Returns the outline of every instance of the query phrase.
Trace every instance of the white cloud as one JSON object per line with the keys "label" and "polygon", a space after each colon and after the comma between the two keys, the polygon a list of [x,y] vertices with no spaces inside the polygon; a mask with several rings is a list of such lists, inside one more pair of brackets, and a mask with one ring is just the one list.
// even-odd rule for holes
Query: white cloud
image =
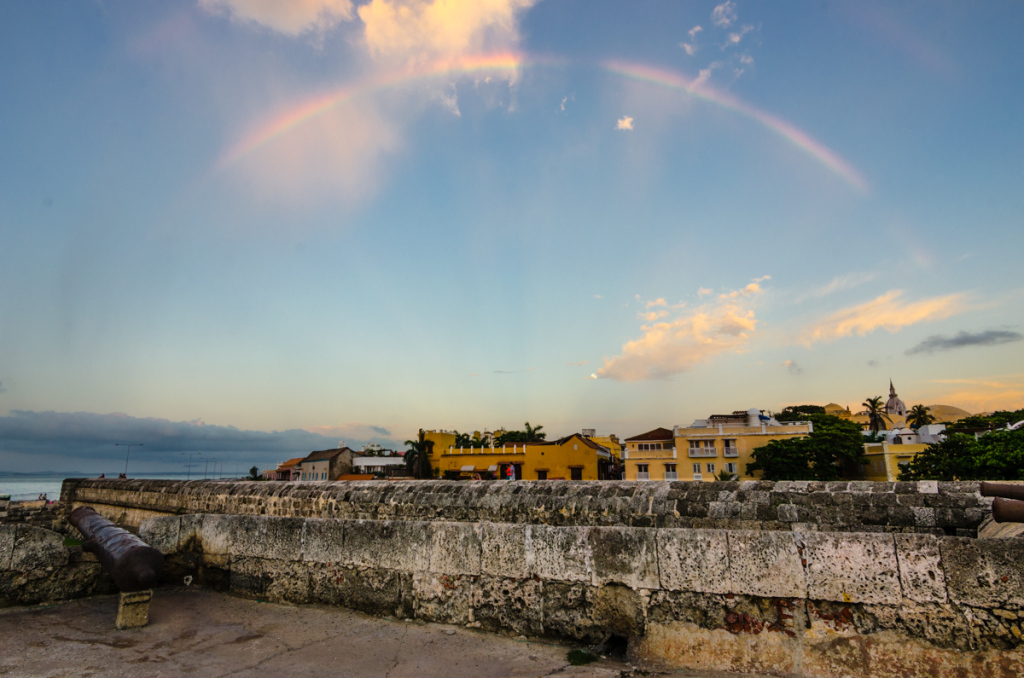
{"label": "white cloud", "polygon": [[806,345],[821,342],[828,342],[854,334],[864,336],[878,329],[884,329],[892,333],[898,332],[901,328],[918,323],[939,320],[968,310],[966,294],[961,293],[929,298],[913,302],[904,302],[899,299],[904,293],[900,290],[892,290],[866,303],[840,310],[804,328],[799,339]]}
{"label": "white cloud", "polygon": [[702,287],[698,289],[698,296],[702,298],[713,294],[713,290],[709,288],[704,288]]}
{"label": "white cloud", "polygon": [[696,25],[687,32],[691,40],[695,39],[696,35],[704,29],[700,25]]}
{"label": "white cloud", "polygon": [[821,287],[806,292],[799,296],[796,301],[799,303],[809,298],[821,298],[837,292],[854,288],[876,279],[878,275],[878,272],[867,271],[865,272],[853,272],[834,277],[829,283]]}
{"label": "white cloud", "polygon": [[689,310],[679,307],[675,317],[641,327],[644,336],[624,344],[621,355],[605,360],[603,366],[591,377],[612,379],[619,381],[635,381],[662,378],[687,371],[699,363],[724,352],[744,350],[754,333],[757,322],[752,303],[762,291],[758,282],[752,282],[743,289],[719,295],[716,299]]}
{"label": "white cloud", "polygon": [[450,93],[441,92],[438,94],[438,98],[444,108],[457,117],[461,117],[461,112],[458,106],[458,96],[453,83]]}
{"label": "white cloud", "polygon": [[628,116],[624,116],[618,120],[617,123],[616,129],[621,130],[633,130],[634,128],[633,123],[634,119]]}
{"label": "white cloud", "polygon": [[745,55],[740,56],[740,63],[747,66],[754,64],[754,58],[747,54],[743,54]]}
{"label": "white cloud", "polygon": [[745,25],[737,32],[733,32],[729,33],[726,43],[722,46],[723,50],[727,47],[735,45],[740,43],[744,35],[745,35],[755,28],[751,25]]}
{"label": "white cloud", "polygon": [[786,367],[791,375],[796,376],[802,374],[803,370],[795,361],[791,360],[787,360],[781,364],[782,367]]}
{"label": "white cloud", "polygon": [[491,50],[509,49],[517,45],[519,40],[517,14],[533,4],[533,0],[372,0],[357,10],[359,17],[365,25],[364,38],[367,49],[372,55],[407,62],[420,62],[442,58],[449,58]]}
{"label": "white cloud", "polygon": [[572,93],[563,97],[560,104],[560,112],[566,112],[567,103],[575,101],[575,97],[574,93]]}
{"label": "white cloud", "polygon": [[727,1],[715,7],[711,15],[712,24],[722,28],[727,28],[738,18],[735,10],[736,4],[731,0]]}
{"label": "white cloud", "polygon": [[697,50],[696,46],[688,43],[680,43],[680,45],[689,56],[692,56]]}
{"label": "white cloud", "polygon": [[341,21],[351,20],[353,16],[353,0],[198,0],[200,7],[212,13],[225,14],[234,20],[246,23],[251,22],[291,36],[296,36],[308,32],[321,32],[331,28]]}
{"label": "white cloud", "polygon": [[707,69],[700,69],[698,77],[691,83],[690,87],[691,89],[698,88],[709,80],[711,75],[714,70],[723,66],[723,63],[717,61],[711,63]]}

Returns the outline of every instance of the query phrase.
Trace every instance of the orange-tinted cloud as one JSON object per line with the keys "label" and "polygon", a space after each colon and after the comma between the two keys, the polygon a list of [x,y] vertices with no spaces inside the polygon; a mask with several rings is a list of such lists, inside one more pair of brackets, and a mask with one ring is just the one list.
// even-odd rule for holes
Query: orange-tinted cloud
{"label": "orange-tinted cloud", "polygon": [[943,319],[968,310],[967,295],[962,293],[929,298],[911,302],[902,301],[903,290],[892,290],[871,301],[855,306],[840,310],[804,328],[799,339],[805,345],[822,342],[828,342],[852,335],[864,336],[879,328],[894,333],[907,326],[919,323]]}
{"label": "orange-tinted cloud", "polygon": [[364,38],[367,49],[375,57],[391,58],[405,62],[419,62],[492,50],[510,49],[516,46],[519,40],[517,13],[532,6],[534,0],[372,0],[358,9],[358,15],[365,26]]}
{"label": "orange-tinted cloud", "polygon": [[624,344],[621,355],[605,360],[603,366],[592,376],[620,381],[634,381],[662,378],[690,370],[699,363],[721,353],[732,351],[742,351],[749,342],[756,328],[757,320],[752,306],[754,298],[763,291],[756,282],[740,290],[719,295],[717,299],[694,308],[675,307],[676,317],[641,327],[644,336]]}

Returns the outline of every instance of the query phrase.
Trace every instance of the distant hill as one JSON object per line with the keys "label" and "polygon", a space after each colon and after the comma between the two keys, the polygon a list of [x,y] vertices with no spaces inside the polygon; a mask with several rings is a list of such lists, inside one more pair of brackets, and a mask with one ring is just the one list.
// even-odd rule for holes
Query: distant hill
{"label": "distant hill", "polygon": [[928,411],[935,419],[935,423],[951,423],[956,421],[965,417],[971,416],[972,414],[958,407],[947,405],[936,404],[927,406]]}

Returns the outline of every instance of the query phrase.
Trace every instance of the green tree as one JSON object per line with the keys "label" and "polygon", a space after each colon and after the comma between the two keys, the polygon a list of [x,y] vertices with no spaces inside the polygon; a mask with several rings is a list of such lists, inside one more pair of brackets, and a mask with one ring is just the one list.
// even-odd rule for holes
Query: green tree
{"label": "green tree", "polygon": [[912,407],[908,413],[907,419],[907,423],[911,428],[916,430],[923,426],[933,423],[935,419],[929,412],[927,407],[921,404],[917,404]]}
{"label": "green tree", "polygon": [[869,427],[872,432],[876,433],[885,427],[885,422],[888,420],[882,400],[881,396],[878,396],[869,398],[861,404],[865,407],[869,420]]}
{"label": "green tree", "polygon": [[405,464],[408,471],[417,479],[428,479],[432,477],[432,471],[429,459],[433,446],[433,441],[426,440],[424,431],[421,429],[419,432],[418,440],[406,440],[405,444],[408,448],[404,456]]}
{"label": "green tree", "polygon": [[974,415],[960,419],[947,427],[947,430],[952,431],[968,429],[993,429],[1006,427],[1007,425],[1016,423],[1024,419],[1024,409],[1013,411],[997,411],[989,415]]}
{"label": "green tree", "polygon": [[801,416],[813,423],[813,432],[806,437],[776,440],[754,450],[752,456],[754,461],[746,465],[747,475],[760,471],[764,480],[838,480],[849,467],[866,463],[863,451],[863,434],[857,424],[829,415],[812,413]]}
{"label": "green tree", "polygon": [[254,466],[250,468],[249,473],[250,479],[255,480],[259,479],[260,475],[258,467],[254,465]]}
{"label": "green tree", "polygon": [[461,433],[456,430],[455,432],[455,438],[454,447],[459,448],[471,447],[471,436],[467,433]]}
{"label": "green tree", "polygon": [[542,425],[532,427],[528,421],[524,424],[525,442],[540,442],[544,441],[546,437],[546,433],[540,431],[543,427]]}
{"label": "green tree", "polygon": [[976,438],[971,434],[952,433],[942,442],[930,445],[920,453],[901,471],[900,480],[1024,480],[1024,428],[1013,431],[998,430]]}
{"label": "green tree", "polygon": [[798,405],[796,406],[788,406],[775,416],[778,421],[797,421],[805,419],[807,414],[826,414],[824,407],[813,405]]}

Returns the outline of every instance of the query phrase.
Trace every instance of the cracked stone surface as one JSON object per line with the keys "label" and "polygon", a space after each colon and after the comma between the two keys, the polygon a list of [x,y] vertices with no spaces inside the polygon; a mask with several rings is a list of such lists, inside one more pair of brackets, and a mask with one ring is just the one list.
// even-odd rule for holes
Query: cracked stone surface
{"label": "cracked stone surface", "polygon": [[[197,678],[262,675],[273,676],[326,676],[407,678],[529,678],[554,675],[605,678],[664,675],[651,666],[646,673],[626,663],[608,659],[576,668],[567,662],[568,646],[508,637],[455,626],[380,619],[338,607],[266,603],[217,593],[207,589],[181,587],[155,590],[148,627],[130,631],[115,631],[117,595],[98,596],[47,606],[0,609],[0,676],[76,678],[170,676]],[[726,678],[740,674],[711,671],[673,671],[670,675],[697,678]]]}

